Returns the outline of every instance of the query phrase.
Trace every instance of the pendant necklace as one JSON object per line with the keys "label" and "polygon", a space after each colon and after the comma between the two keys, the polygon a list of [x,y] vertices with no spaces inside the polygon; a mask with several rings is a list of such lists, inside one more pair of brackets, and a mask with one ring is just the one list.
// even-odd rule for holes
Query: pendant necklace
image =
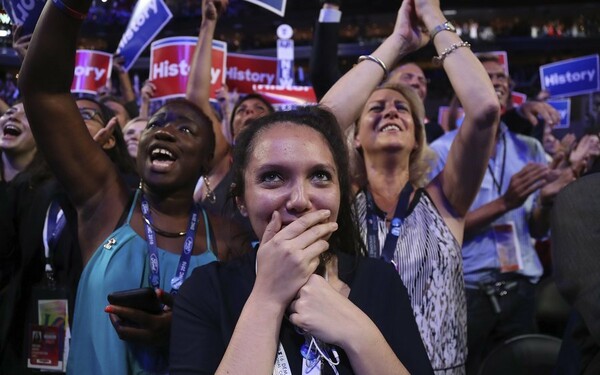
{"label": "pendant necklace", "polygon": [[215,203],[217,198],[216,195],[210,186],[209,180],[206,176],[202,176],[203,180],[206,187],[206,193],[205,198],[212,204],[214,204]]}

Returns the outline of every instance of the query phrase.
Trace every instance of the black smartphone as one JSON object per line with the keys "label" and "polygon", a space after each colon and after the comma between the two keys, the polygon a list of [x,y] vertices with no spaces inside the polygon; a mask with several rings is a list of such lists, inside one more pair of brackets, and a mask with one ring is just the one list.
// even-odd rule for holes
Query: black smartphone
{"label": "black smartphone", "polygon": [[107,297],[109,304],[139,309],[152,314],[160,314],[162,311],[162,305],[153,289],[149,287],[141,288],[114,292],[110,293]]}

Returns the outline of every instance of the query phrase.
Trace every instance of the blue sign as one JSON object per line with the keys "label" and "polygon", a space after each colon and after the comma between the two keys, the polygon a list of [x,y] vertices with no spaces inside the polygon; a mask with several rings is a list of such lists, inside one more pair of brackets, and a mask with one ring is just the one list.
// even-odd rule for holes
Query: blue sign
{"label": "blue sign", "polygon": [[600,91],[600,81],[599,76],[600,70],[599,55],[590,55],[582,57],[571,59],[544,65],[539,68],[542,89],[549,91],[552,97],[566,97]]}
{"label": "blue sign", "polygon": [[45,5],[46,0],[2,0],[2,4],[14,25],[22,25],[22,30],[21,35],[23,36],[28,35],[33,33],[36,24]]}
{"label": "blue sign", "polygon": [[559,112],[560,116],[560,122],[553,129],[565,129],[569,128],[570,124],[571,103],[570,99],[566,99],[560,100],[548,100],[547,103],[553,107]]}
{"label": "blue sign", "polygon": [[147,46],[170,20],[173,16],[167,5],[161,0],[139,0],[134,9],[130,20],[126,30],[123,35],[116,52],[124,58],[124,68],[127,72],[131,68],[139,56]]}
{"label": "blue sign", "polygon": [[252,3],[268,10],[282,17],[285,15],[286,4],[287,0],[244,0],[251,3]]}

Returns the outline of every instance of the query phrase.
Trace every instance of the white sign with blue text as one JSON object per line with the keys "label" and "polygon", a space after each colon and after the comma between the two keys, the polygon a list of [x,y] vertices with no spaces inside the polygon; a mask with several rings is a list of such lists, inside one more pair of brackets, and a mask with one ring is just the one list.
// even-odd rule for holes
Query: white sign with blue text
{"label": "white sign with blue text", "polygon": [[139,0],[134,9],[127,28],[123,35],[116,53],[124,57],[124,67],[127,72],[131,68],[139,56],[147,46],[170,20],[173,16],[170,10],[163,0]]}
{"label": "white sign with blue text", "polygon": [[565,60],[549,64],[543,65],[539,68],[542,89],[548,91],[552,97],[566,97],[595,92],[600,90],[600,82],[599,75],[600,69],[599,56],[598,54]]}
{"label": "white sign with blue text", "polygon": [[548,100],[547,103],[553,107],[559,112],[560,116],[560,122],[552,128],[557,129],[565,129],[569,128],[570,124],[571,103],[570,99],[557,99],[553,100]]}

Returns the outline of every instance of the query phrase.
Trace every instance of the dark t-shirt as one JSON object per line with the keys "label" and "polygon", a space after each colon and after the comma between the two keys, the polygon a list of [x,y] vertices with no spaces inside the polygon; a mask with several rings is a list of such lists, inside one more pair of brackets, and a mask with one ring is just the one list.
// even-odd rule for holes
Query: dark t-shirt
{"label": "dark t-shirt", "polygon": [[[228,263],[216,262],[197,268],[183,285],[176,299],[173,317],[170,353],[171,374],[213,374],[221,361],[231,338],[244,305],[250,294],[255,280],[255,268],[256,252],[252,252]],[[336,252],[338,258],[339,278],[352,288],[348,298],[372,319],[405,367],[413,374],[433,374],[432,369],[416,325],[406,289],[394,268],[378,259],[362,258],[355,259],[349,255]],[[296,332],[294,327],[285,319],[281,325],[280,340],[283,345],[293,374],[300,374],[302,370],[300,348],[305,338]],[[340,374],[353,374],[348,358],[339,348],[340,363],[337,367]],[[323,366],[323,374],[333,373],[328,366]]]}
{"label": "dark t-shirt", "polygon": [[48,207],[53,200],[57,201],[63,210],[67,222],[57,241],[56,246],[50,255],[57,285],[65,290],[68,299],[69,317],[72,322],[75,297],[78,281],[83,268],[81,255],[77,242],[77,223],[75,210],[69,202],[63,189],[54,179],[49,179],[31,188],[31,175],[27,172],[22,172],[11,182],[7,194],[11,207],[10,213],[15,232],[15,253],[18,263],[18,267],[6,288],[0,295],[0,373],[14,373],[25,374],[30,372],[26,368],[27,349],[25,340],[29,323],[37,321],[37,307],[32,299],[36,285],[41,284],[44,274],[44,262],[43,230]]}

